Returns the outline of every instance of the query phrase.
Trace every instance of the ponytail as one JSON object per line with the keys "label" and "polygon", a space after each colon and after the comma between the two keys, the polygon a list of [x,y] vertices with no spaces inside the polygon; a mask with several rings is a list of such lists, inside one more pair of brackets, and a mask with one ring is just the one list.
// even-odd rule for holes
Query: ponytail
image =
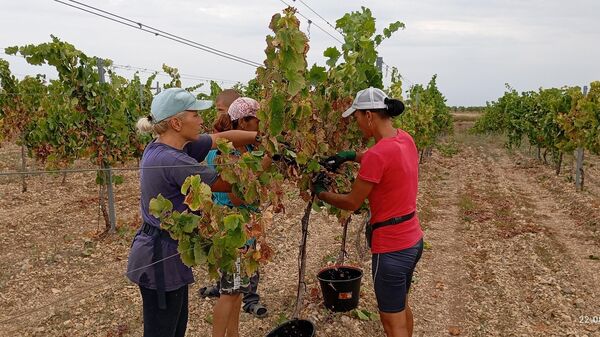
{"label": "ponytail", "polygon": [[386,113],[389,117],[394,117],[398,116],[403,113],[405,107],[402,101],[395,99],[385,97],[384,102],[387,106]]}
{"label": "ponytail", "polygon": [[374,109],[365,109],[359,111],[364,111],[368,110],[379,115],[379,117],[384,119],[393,118],[403,113],[405,107],[402,101],[386,97],[384,99],[384,103],[386,106],[386,108]]}
{"label": "ponytail", "polygon": [[136,126],[140,133],[153,133],[154,135],[158,135],[162,134],[168,130],[169,126],[169,120],[173,118],[181,118],[186,111],[179,112],[175,115],[160,121],[160,122],[155,123],[153,117],[150,115],[141,118],[137,121]]}
{"label": "ponytail", "polygon": [[154,127],[151,121],[151,117],[147,116],[149,117],[143,117],[138,120],[136,124],[137,130],[141,133],[148,133],[153,132]]}

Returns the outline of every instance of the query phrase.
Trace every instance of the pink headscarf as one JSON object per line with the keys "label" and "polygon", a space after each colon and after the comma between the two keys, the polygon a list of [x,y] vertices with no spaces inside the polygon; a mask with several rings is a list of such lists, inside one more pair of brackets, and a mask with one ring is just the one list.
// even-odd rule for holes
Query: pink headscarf
{"label": "pink headscarf", "polygon": [[256,117],[257,112],[260,106],[260,104],[255,100],[251,98],[247,97],[241,97],[233,101],[228,110],[228,113],[232,121],[249,116]]}

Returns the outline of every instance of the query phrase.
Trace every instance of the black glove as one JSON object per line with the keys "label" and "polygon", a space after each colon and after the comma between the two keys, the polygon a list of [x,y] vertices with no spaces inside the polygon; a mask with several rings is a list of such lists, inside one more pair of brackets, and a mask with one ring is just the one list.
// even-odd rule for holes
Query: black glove
{"label": "black glove", "polygon": [[321,172],[312,178],[311,190],[314,194],[318,196],[321,192],[325,192],[329,190],[330,184],[331,182],[329,178],[325,173]]}

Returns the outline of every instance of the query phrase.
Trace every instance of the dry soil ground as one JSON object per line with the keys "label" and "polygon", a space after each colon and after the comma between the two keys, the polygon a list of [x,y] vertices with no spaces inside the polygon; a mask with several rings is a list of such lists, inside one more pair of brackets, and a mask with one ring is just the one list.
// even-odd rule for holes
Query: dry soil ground
{"label": "dry soil ground", "polygon": [[[410,300],[415,316],[415,336],[600,336],[600,184],[599,159],[591,157],[586,165],[586,191],[576,192],[571,181],[571,158],[566,158],[562,176],[555,176],[551,167],[541,163],[526,151],[507,151],[498,137],[471,136],[466,130],[473,120],[457,119],[456,134],[447,138],[420,166],[419,212],[427,246],[417,269]],[[99,217],[97,191],[93,173],[69,174],[63,184],[61,176],[40,175],[28,178],[29,192],[22,193],[19,177],[0,177],[0,308],[0,336],[141,336],[142,323],[139,290],[123,276],[132,235],[139,224],[137,172],[124,172],[125,183],[116,188],[119,233],[99,239],[95,234],[103,225]],[[300,219],[305,204],[291,189],[286,213],[277,215],[269,238],[278,252],[273,261],[261,269],[262,277],[259,290],[270,316],[261,320],[242,313],[241,331],[243,336],[263,336],[291,313],[295,299]],[[315,274],[338,255],[341,227],[325,214],[313,213],[310,226],[307,273],[308,292],[302,316],[315,322],[320,337],[383,336],[379,321],[362,321],[350,314],[333,314],[324,309]],[[376,311],[368,253],[360,254],[362,236],[358,216],[349,229],[349,262],[365,269],[359,307],[371,312]],[[210,336],[213,300],[198,298],[198,287],[208,283],[204,271],[197,269],[197,282],[191,287],[188,336]],[[20,151],[15,145],[6,144],[0,150],[0,168],[3,172],[18,167]]]}

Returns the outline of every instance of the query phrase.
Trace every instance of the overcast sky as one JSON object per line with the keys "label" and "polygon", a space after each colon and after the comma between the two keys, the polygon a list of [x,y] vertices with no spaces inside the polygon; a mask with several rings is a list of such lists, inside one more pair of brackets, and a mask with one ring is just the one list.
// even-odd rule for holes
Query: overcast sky
{"label": "overcast sky", "polygon": [[[406,24],[406,30],[398,32],[380,46],[379,51],[385,63],[397,67],[411,83],[426,83],[433,74],[438,74],[438,85],[451,105],[481,105],[502,95],[505,83],[509,83],[518,90],[534,90],[541,86],[585,85],[594,80],[600,80],[600,0],[434,0],[404,1],[398,0],[358,1],[302,0],[332,24],[345,13],[366,6],[373,10],[379,32],[390,23],[399,20]],[[176,67],[184,74],[234,81],[246,81],[254,76],[254,68],[124,26],[66,6],[51,0],[0,0],[0,47],[47,42],[51,33],[72,44],[89,55],[110,58],[117,64],[160,70],[163,63]],[[210,1],[194,0],[78,0],[85,3],[260,63],[264,60],[265,36],[269,33],[268,24],[272,15],[285,7],[280,0]],[[324,64],[323,49],[340,44],[314,26],[310,29],[311,45],[308,62]],[[11,63],[11,70],[21,77],[26,74],[47,73],[52,76],[51,69],[27,65],[23,59],[0,55]],[[300,12],[340,39],[336,32],[299,1],[285,0],[298,8]],[[303,31],[307,29],[306,19],[301,18]],[[129,77],[133,73],[121,70],[122,75]],[[221,82],[225,88],[233,82]],[[190,85],[198,81],[184,81]]]}

